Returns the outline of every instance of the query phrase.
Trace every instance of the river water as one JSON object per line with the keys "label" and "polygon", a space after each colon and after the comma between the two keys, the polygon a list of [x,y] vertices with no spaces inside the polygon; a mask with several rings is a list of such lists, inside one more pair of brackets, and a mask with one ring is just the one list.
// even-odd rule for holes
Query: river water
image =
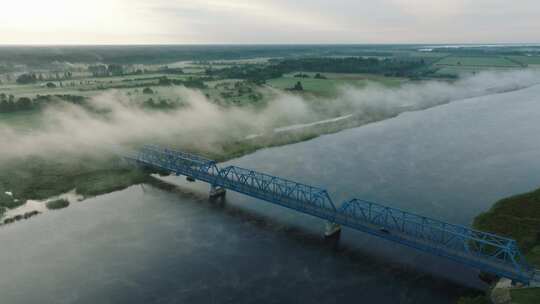
{"label": "river water", "polygon": [[[380,240],[349,229],[343,229],[339,246],[322,240],[323,223],[319,220],[273,205],[230,192],[224,204],[207,202],[208,186],[200,182],[189,183],[180,177],[166,177],[168,181],[180,185],[174,191],[168,191],[147,185],[140,185],[78,203],[62,211],[50,212],[20,223],[0,228],[0,303],[337,303],[353,301],[363,303],[454,303],[457,297],[473,288],[484,288],[475,271],[454,263]],[[405,113],[395,118],[292,145],[262,150],[230,162],[234,164],[327,188],[337,204],[348,198],[356,197],[383,202],[389,205],[455,223],[469,225],[476,214],[487,209],[499,198],[533,189],[540,184],[540,119],[540,85],[515,92],[470,99],[418,112]]]}

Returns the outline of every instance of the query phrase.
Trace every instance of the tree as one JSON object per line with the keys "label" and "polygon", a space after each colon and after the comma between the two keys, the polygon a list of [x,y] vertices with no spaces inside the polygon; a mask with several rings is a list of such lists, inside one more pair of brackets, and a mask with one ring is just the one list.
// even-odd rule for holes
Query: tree
{"label": "tree", "polygon": [[53,82],[48,82],[47,84],[46,82],[46,86],[49,88],[56,88],[57,87],[56,84],[52,83]]}
{"label": "tree", "polygon": [[0,113],[4,113],[9,112],[9,104],[7,100],[5,99],[1,100],[0,101]]}
{"label": "tree", "polygon": [[123,75],[124,71],[123,70],[123,66],[121,65],[115,64],[111,64],[107,66],[107,71],[112,75],[118,76]]}
{"label": "tree", "polygon": [[151,88],[147,87],[143,89],[143,94],[153,94],[154,92]]}
{"label": "tree", "polygon": [[297,91],[302,91],[304,90],[301,82],[299,80],[292,89],[292,90]]}
{"label": "tree", "polygon": [[17,110],[30,110],[32,107],[32,102],[30,98],[26,97],[22,97],[20,98],[19,98],[16,104]]}
{"label": "tree", "polygon": [[100,77],[107,76],[108,74],[107,67],[104,65],[93,65],[88,67],[88,71],[95,77]]}
{"label": "tree", "polygon": [[19,84],[27,84],[36,83],[37,79],[36,75],[31,73],[25,73],[27,74],[23,74],[18,77],[17,76],[16,82]]}
{"label": "tree", "polygon": [[158,83],[160,85],[171,85],[171,83],[172,83],[170,79],[168,79],[165,75],[164,77],[160,77]]}
{"label": "tree", "polygon": [[10,98],[1,100],[0,101],[0,112],[6,113],[9,112],[15,111],[15,104],[13,100],[14,98],[15,97],[11,98],[14,95],[10,95]]}

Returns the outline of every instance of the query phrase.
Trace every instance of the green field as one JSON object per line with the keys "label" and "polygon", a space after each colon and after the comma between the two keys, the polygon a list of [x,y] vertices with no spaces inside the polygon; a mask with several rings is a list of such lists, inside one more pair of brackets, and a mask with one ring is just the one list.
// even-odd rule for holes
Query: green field
{"label": "green field", "polygon": [[540,65],[540,56],[509,56],[507,57],[511,59],[520,62],[524,64],[535,65]]}
{"label": "green field", "polygon": [[[185,80],[192,77],[196,74],[174,74],[152,73],[141,75],[132,75],[105,77],[93,77],[81,79],[75,79],[59,81],[50,81],[57,85],[57,88],[49,88],[45,85],[48,81],[39,82],[34,84],[21,85],[11,84],[0,85],[0,93],[11,94],[17,97],[33,97],[38,94],[44,95],[51,94],[68,94],[86,96],[91,96],[96,93],[93,91],[98,91],[110,88],[114,88],[119,89],[146,86],[154,86],[158,85],[159,78],[166,77],[171,80]],[[62,81],[62,87],[59,86]]]}
{"label": "green field", "polygon": [[450,56],[446,57],[435,63],[435,66],[462,66],[485,67],[521,67],[518,63],[513,62],[503,57],[493,56],[489,57],[469,56],[471,57],[459,56]]}
{"label": "green field", "polygon": [[309,75],[310,78],[298,78],[293,75],[298,73],[291,74],[287,74],[280,78],[274,79],[267,81],[268,85],[274,88],[283,90],[291,88],[299,81],[301,82],[304,92],[326,97],[337,95],[339,88],[345,86],[363,87],[370,83],[375,83],[390,87],[397,87],[406,81],[406,79],[393,77],[388,77],[364,74],[350,74],[328,73],[322,74],[328,79],[317,79],[313,78],[316,73],[301,73],[304,74]]}
{"label": "green field", "polygon": [[40,110],[32,110],[30,111],[23,111],[11,113],[0,113],[0,126],[3,124],[9,126],[9,127],[19,131],[26,131],[40,127],[42,124],[43,117]]}
{"label": "green field", "polygon": [[484,66],[486,67],[476,66],[438,66],[439,70],[438,69],[437,74],[442,75],[451,75],[472,74],[477,73],[485,71],[508,71],[510,67],[492,67]]}

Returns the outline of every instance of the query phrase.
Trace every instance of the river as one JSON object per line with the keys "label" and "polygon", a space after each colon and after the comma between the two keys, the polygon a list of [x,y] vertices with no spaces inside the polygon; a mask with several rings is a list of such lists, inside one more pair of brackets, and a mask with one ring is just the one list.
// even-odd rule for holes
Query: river
{"label": "river", "polygon": [[[319,220],[229,191],[225,204],[207,202],[208,186],[200,182],[189,183],[180,177],[166,177],[168,181],[180,186],[173,192],[147,185],[140,185],[77,203],[65,210],[47,213],[0,229],[0,303],[335,303],[354,301],[364,303],[455,303],[457,297],[473,288],[486,287],[477,277],[477,272],[460,265],[371,237],[349,229],[343,230],[338,248],[322,240],[323,223]],[[455,223],[469,225],[478,213],[487,209],[499,198],[533,189],[540,185],[540,119],[540,85],[523,90],[464,100],[422,111],[405,113],[394,118],[291,145],[262,150],[228,162],[327,188],[338,205],[347,198],[357,197],[386,203],[392,206]]]}

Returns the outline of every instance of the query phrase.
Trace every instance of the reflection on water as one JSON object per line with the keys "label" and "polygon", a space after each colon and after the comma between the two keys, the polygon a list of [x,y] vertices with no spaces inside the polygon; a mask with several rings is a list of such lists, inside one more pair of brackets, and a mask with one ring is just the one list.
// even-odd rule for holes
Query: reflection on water
{"label": "reflection on water", "polygon": [[[61,211],[52,212],[0,229],[0,295],[3,303],[269,303],[300,302],[333,303],[351,301],[366,303],[455,303],[456,297],[467,290],[462,285],[482,287],[474,272],[462,266],[344,228],[338,251],[321,239],[324,222],[283,208],[229,192],[225,204],[211,203],[205,198],[208,186],[201,183],[188,183],[181,177],[168,177],[170,181],[181,185],[178,191],[167,191],[150,186],[134,186],[125,190],[88,200]],[[409,113],[394,119],[322,137],[305,143],[264,150],[230,162],[243,166],[326,187],[338,201],[354,196],[388,202],[393,206],[454,222],[468,224],[479,211],[487,209],[497,198],[531,189],[540,184],[540,164],[537,160],[540,142],[533,140],[540,131],[540,104],[534,100],[540,93],[539,86],[527,90],[461,102],[421,112]]]}

